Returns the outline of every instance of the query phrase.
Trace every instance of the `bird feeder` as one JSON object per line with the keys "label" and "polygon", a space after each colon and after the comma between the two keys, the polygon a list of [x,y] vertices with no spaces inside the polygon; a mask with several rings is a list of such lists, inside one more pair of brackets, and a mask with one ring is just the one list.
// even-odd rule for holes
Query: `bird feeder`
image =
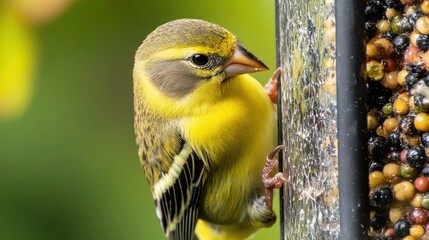
{"label": "bird feeder", "polygon": [[285,146],[282,153],[283,163],[281,167],[288,177],[288,181],[281,192],[281,210],[280,218],[282,229],[282,239],[368,239],[369,217],[369,200],[367,148],[367,122],[366,97],[367,87],[364,75],[365,55],[364,1],[356,1],[310,0],[306,1],[278,0],[276,5],[278,65],[282,67],[282,73],[278,97],[280,122],[279,131],[279,142]]}

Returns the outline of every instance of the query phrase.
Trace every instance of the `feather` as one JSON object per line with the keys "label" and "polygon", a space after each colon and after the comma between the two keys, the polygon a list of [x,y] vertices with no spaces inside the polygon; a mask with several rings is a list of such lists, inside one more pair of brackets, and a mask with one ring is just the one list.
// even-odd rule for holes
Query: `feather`
{"label": "feather", "polygon": [[198,206],[201,198],[202,186],[202,181],[204,170],[204,165],[202,161],[192,150],[189,144],[184,143],[181,151],[174,159],[173,165],[171,166],[170,171],[161,177],[161,179],[154,187],[155,204],[157,209],[158,217],[165,232],[168,237],[173,240],[191,240],[194,234],[194,230],[198,217]]}

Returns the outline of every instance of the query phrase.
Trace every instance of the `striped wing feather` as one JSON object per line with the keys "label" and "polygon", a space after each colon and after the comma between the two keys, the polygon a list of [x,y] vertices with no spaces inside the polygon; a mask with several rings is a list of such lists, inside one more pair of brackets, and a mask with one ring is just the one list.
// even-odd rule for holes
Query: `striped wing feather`
{"label": "striped wing feather", "polygon": [[[198,218],[198,206],[202,190],[203,162],[198,158],[194,152],[191,152],[186,159],[175,159],[174,168],[176,168],[174,183],[159,196],[155,200],[155,204],[157,209],[157,213],[166,234],[171,240],[189,240],[193,239],[195,226]],[[184,149],[188,148],[189,144],[184,144]]]}
{"label": "striped wing feather", "polygon": [[[152,190],[155,202],[157,215],[160,220],[165,233],[171,240],[190,240],[194,239],[194,231],[198,216],[198,206],[200,201],[203,183],[204,163],[193,150],[190,145],[181,138],[177,141],[176,154],[154,154],[142,152],[142,162],[146,172],[151,171],[154,173],[149,175],[148,179],[152,184]],[[172,159],[152,159],[153,163],[166,162],[170,163],[168,168],[159,164],[153,164],[148,168],[149,162],[144,160],[146,156],[155,156],[164,157],[171,156]],[[147,148],[146,151],[165,151],[165,147],[161,144],[158,149],[153,149]],[[155,176],[155,172],[159,174],[159,176]],[[171,145],[171,141],[167,144]],[[158,167],[158,171],[154,170]],[[170,145],[169,150],[172,149]]]}

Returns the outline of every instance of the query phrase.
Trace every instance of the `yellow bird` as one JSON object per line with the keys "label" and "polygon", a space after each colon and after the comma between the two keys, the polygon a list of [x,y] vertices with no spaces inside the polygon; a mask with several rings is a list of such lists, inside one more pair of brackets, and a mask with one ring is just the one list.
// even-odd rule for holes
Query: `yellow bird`
{"label": "yellow bird", "polygon": [[[275,106],[261,85],[247,73],[269,69],[251,53],[239,44],[235,36],[225,29],[215,24],[200,20],[188,19],[180,19],[162,25],[149,34],[137,50],[133,74],[134,84],[135,131],[139,157],[149,183],[155,203],[157,215],[167,237],[172,240],[185,240],[244,239],[254,233],[258,228],[271,226],[275,222],[276,216],[272,209],[272,188],[279,188],[285,180],[283,173],[278,173],[273,177],[271,173],[277,165],[274,155],[281,148],[274,149],[265,160],[267,154],[276,144],[276,115]],[[274,83],[280,71],[275,72]]]}

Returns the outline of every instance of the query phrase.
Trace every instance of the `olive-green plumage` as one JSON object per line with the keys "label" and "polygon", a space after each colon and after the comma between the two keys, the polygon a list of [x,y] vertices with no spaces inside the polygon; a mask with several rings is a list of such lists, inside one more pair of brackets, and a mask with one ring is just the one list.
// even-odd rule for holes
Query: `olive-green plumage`
{"label": "olive-green plumage", "polygon": [[268,68],[252,54],[238,44],[235,36],[220,26],[202,20],[182,19],[164,24],[148,35],[136,53],[134,71],[134,97],[136,142],[138,146],[139,157],[151,187],[157,213],[166,234],[170,239],[181,240],[202,239],[242,239],[253,233],[257,228],[269,226],[275,221],[275,215],[264,200],[264,188],[261,177],[265,156],[275,144],[275,109],[261,85],[246,73],[264,70]]}

